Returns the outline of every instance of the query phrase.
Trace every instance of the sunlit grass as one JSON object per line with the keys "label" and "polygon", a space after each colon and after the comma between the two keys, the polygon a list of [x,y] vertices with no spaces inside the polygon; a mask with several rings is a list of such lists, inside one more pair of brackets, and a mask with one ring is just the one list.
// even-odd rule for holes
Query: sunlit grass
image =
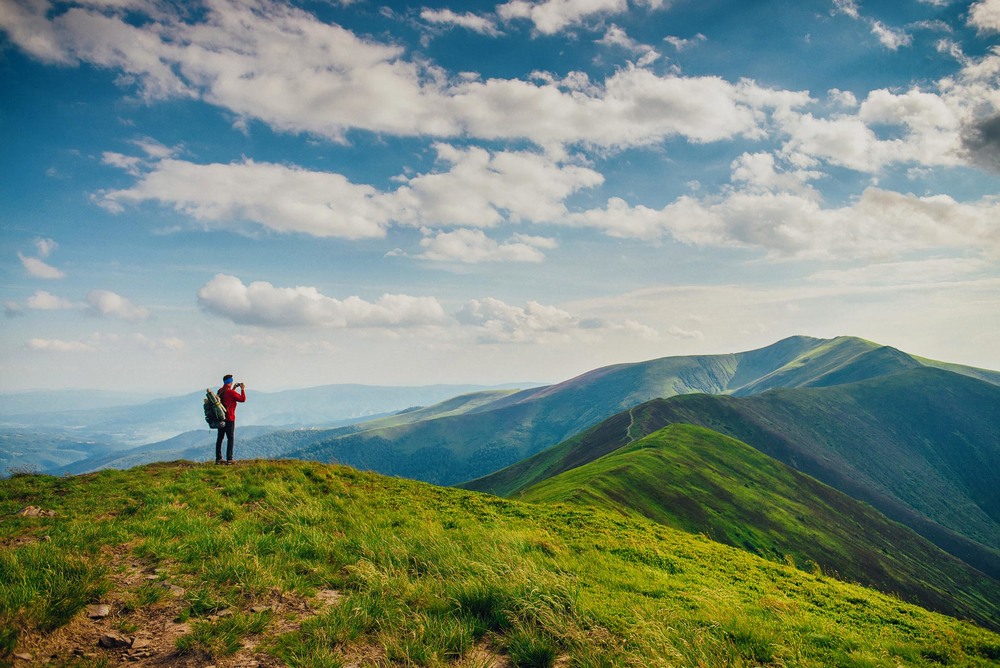
{"label": "sunlit grass", "polygon": [[[208,661],[231,656],[250,642],[289,666],[404,665],[476,665],[477,650],[501,653],[515,666],[877,666],[994,665],[1000,655],[1000,636],[834,579],[807,573],[643,520],[556,505],[531,505],[313,463],[259,462],[230,467],[166,465],[66,479],[26,476],[0,482],[0,536],[0,627],[6,629],[0,652],[13,652],[21,632],[52,630],[104,595],[122,556],[134,559],[184,588],[179,619],[192,625],[175,650]],[[307,600],[326,588],[340,592],[340,600],[279,629],[279,615],[257,606],[278,595]],[[123,616],[143,607],[165,605],[164,590],[144,581],[121,594]],[[56,511],[52,518],[10,518],[28,502]]]}

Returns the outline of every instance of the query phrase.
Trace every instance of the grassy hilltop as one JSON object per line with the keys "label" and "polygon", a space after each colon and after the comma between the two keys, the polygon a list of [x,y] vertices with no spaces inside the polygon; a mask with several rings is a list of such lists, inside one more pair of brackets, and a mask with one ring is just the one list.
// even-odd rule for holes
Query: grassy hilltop
{"label": "grassy hilltop", "polygon": [[[528,504],[323,464],[288,462],[246,462],[234,467],[175,463],[68,478],[20,476],[0,482],[0,660],[41,663],[54,655],[53,665],[205,665],[374,666],[378,665],[535,666],[993,666],[1000,660],[1000,635],[863,588],[787,566],[640,518],[555,504]],[[46,512],[41,517],[16,514],[29,504]],[[101,637],[120,648],[99,648]]]}

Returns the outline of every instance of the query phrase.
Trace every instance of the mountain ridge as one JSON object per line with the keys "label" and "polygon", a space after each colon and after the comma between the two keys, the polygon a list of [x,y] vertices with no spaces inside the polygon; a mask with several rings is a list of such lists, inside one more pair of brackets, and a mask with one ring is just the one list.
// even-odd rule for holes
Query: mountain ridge
{"label": "mountain ridge", "polygon": [[1000,630],[1000,583],[930,543],[903,525],[891,521],[868,504],[861,503],[743,443],[703,427],[674,423],[586,464],[545,479],[526,488],[518,499],[535,503],[566,502],[641,516],[677,529],[699,534],[770,559],[817,568],[836,577],[880,589],[952,616],[969,617]]}
{"label": "mountain ridge", "polygon": [[[795,335],[765,347],[741,353],[669,357],[599,368],[553,385],[518,392],[459,416],[385,429],[358,430],[350,435],[331,434],[330,438],[287,453],[291,457],[344,463],[441,484],[457,484],[489,474],[540,452],[616,414],[652,399],[696,392],[754,394],[777,385],[796,387],[832,383],[839,377],[844,380],[883,375],[923,365],[910,355],[855,337],[839,337],[827,340]],[[973,373],[1000,382],[1000,373],[954,366],[955,371]]]}
{"label": "mountain ridge", "polygon": [[511,496],[541,480],[592,461],[668,424],[681,423],[700,425],[739,440],[855,498],[873,505],[893,520],[904,523],[939,546],[994,577],[1000,576],[1000,506],[991,490],[1000,473],[1000,387],[938,368],[923,367],[850,384],[817,388],[777,389],[748,397],[689,395],[653,400],[614,417],[542,453],[486,477],[463,484],[464,488]]}

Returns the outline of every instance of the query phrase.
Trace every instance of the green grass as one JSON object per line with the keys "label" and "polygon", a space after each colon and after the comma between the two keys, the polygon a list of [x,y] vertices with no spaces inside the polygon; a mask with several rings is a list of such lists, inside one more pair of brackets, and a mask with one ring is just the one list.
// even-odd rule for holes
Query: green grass
{"label": "green grass", "polygon": [[[63,623],[89,601],[130,601],[116,611],[126,625],[137,611],[177,605],[191,628],[173,649],[178,658],[210,663],[245,653],[248,642],[264,660],[292,666],[400,665],[482,665],[481,652],[503,654],[513,666],[880,666],[996,665],[1000,636],[856,586],[770,562],[701,537],[620,515],[559,505],[535,505],[313,463],[256,461],[229,468],[178,463],[71,478],[24,476],[0,482],[0,559],[7,570],[0,582],[0,627],[10,630],[1,652],[11,653],[27,633],[36,638]],[[309,600],[321,589],[337,589],[341,600],[290,623],[281,609],[252,612],[275,600]],[[154,594],[148,582],[125,585],[115,575],[133,561],[186,589],[179,601]],[[56,511],[55,517],[23,518],[10,515],[28,503]]]}
{"label": "green grass", "polygon": [[[644,517],[692,533],[703,533],[716,540],[772,560],[835,574],[841,579],[873,586],[945,613],[974,619],[1000,629],[1000,585],[901,525],[891,522],[877,511],[765,455],[746,444],[701,427],[675,423],[613,453],[529,487],[519,498],[535,502],[571,502]],[[628,554],[629,558],[655,565],[671,560],[661,555]]]}

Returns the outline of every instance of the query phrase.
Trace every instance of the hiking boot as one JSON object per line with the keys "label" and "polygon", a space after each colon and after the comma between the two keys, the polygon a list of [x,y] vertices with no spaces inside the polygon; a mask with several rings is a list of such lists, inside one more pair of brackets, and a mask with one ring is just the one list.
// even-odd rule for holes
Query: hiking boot
{"label": "hiking boot", "polygon": [[219,460],[215,460],[215,464],[218,465],[220,465],[224,463],[224,460],[218,459]]}

